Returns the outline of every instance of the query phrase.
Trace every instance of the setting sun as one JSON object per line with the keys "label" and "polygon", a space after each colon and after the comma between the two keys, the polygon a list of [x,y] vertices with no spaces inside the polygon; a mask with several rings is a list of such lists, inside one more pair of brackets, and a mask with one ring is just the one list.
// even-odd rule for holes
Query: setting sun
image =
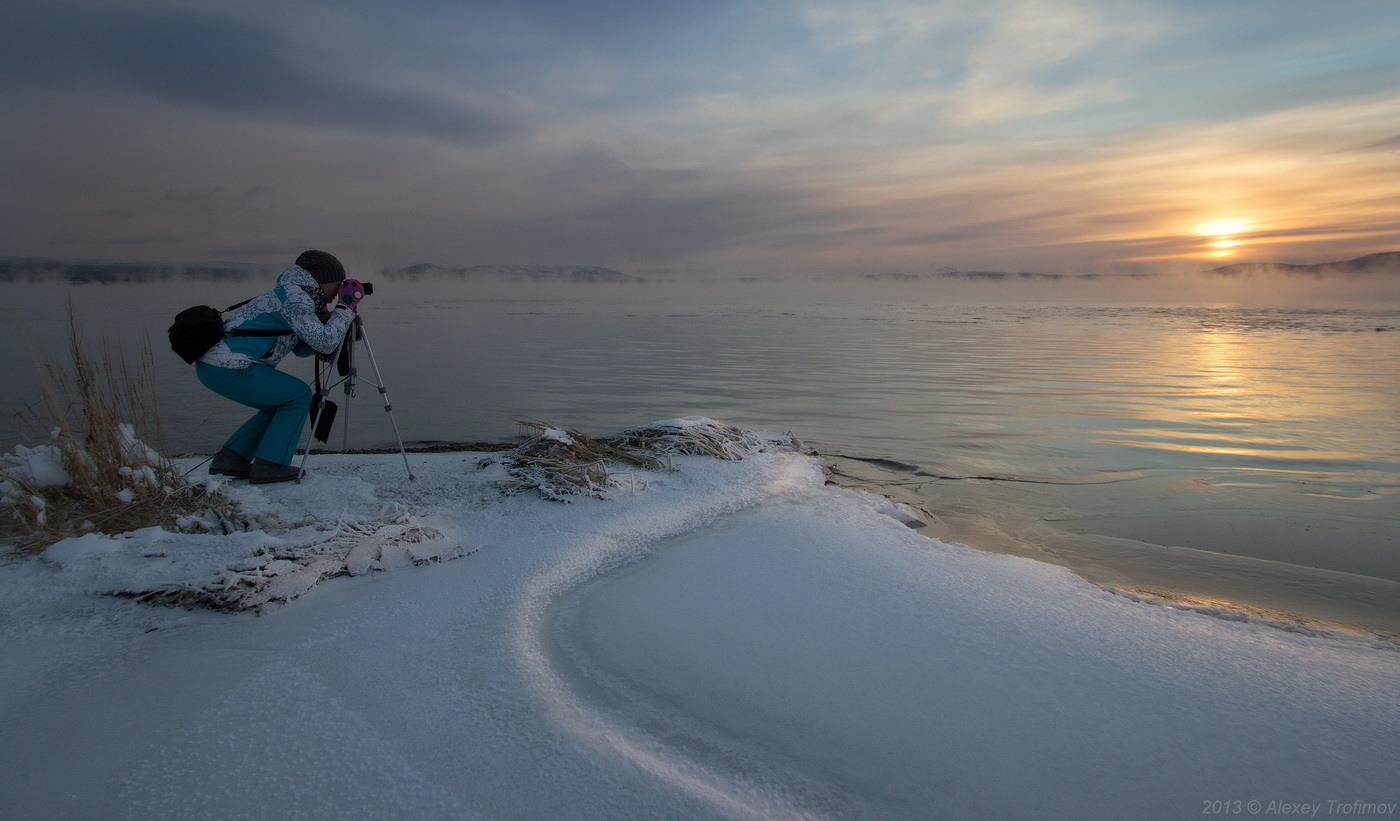
{"label": "setting sun", "polygon": [[1214,236],[1226,236],[1241,233],[1249,227],[1249,222],[1239,219],[1220,219],[1201,224],[1195,229],[1198,234]]}
{"label": "setting sun", "polygon": [[1215,238],[1215,241],[1209,243],[1209,256],[1215,258],[1224,258],[1232,256],[1235,248],[1241,245],[1241,241],[1232,237],[1248,230],[1251,225],[1248,221],[1236,218],[1212,220],[1199,225],[1194,229],[1197,234]]}

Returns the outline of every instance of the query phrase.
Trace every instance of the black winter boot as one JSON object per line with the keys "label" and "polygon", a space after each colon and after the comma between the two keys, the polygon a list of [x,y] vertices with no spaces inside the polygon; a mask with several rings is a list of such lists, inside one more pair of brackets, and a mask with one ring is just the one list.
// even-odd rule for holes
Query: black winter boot
{"label": "black winter boot", "polygon": [[260,459],[256,459],[252,462],[249,480],[251,484],[263,484],[298,480],[301,476],[301,470],[295,466],[277,464]]}
{"label": "black winter boot", "polygon": [[214,457],[209,469],[210,474],[228,476],[238,478],[249,478],[252,462],[227,447],[223,447]]}

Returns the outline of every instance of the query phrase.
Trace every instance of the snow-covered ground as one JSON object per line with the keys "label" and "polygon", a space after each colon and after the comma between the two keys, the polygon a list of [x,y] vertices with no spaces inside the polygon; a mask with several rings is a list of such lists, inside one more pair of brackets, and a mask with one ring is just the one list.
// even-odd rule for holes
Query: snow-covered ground
{"label": "snow-covered ground", "polygon": [[[936,541],[909,529],[888,500],[826,486],[818,458],[773,451],[733,462],[698,456],[675,457],[675,470],[637,471],[626,488],[564,504],[499,490],[505,469],[470,453],[412,455],[414,482],[400,456],[316,456],[302,484],[228,487],[253,510],[276,515],[289,527],[222,536],[151,531],[62,542],[42,558],[0,564],[0,815],[11,818],[1181,818],[1215,814],[1297,817],[1296,804],[1319,805],[1318,814],[1400,814],[1400,652],[1383,645],[1300,633],[1131,601],[1052,566]],[[102,594],[212,578],[271,550],[374,544],[358,575],[329,578],[289,602],[242,613],[159,607]],[[409,530],[423,539],[391,553]]]}

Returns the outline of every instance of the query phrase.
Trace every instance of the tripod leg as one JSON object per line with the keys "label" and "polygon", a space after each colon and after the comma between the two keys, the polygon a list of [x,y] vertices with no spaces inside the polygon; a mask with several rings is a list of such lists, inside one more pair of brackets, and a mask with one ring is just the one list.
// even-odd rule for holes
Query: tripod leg
{"label": "tripod leg", "polygon": [[351,401],[354,395],[357,372],[355,364],[354,347],[355,341],[360,338],[362,333],[361,318],[357,313],[351,325],[348,329],[343,342],[344,391],[346,410],[342,430],[342,452],[348,452],[349,448],[350,417]]}
{"label": "tripod leg", "polygon": [[[316,409],[316,415],[309,429],[308,434],[299,469],[301,478],[305,476],[307,462],[317,431],[320,427],[322,416],[326,413],[327,403],[325,398],[327,391],[322,388],[321,368],[322,364],[318,356],[314,361],[313,366],[316,370],[316,379],[317,391],[313,398]],[[300,478],[296,481],[300,483]]]}
{"label": "tripod leg", "polygon": [[402,438],[392,412],[392,407],[375,359],[369,340],[361,328],[361,338],[373,372],[376,386],[384,401],[384,409],[389,416],[410,481],[415,479],[403,442]]}

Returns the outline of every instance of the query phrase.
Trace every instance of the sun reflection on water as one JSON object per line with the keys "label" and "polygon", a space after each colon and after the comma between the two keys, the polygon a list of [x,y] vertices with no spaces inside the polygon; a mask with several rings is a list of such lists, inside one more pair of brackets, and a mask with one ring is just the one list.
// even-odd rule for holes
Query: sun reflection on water
{"label": "sun reflection on water", "polygon": [[1132,429],[1132,442],[1121,436],[1105,436],[1103,441],[1156,451],[1233,456],[1293,463],[1323,463],[1359,459],[1368,449],[1359,422],[1387,416],[1394,408],[1357,406],[1366,397],[1380,397],[1383,393],[1338,395],[1333,377],[1321,369],[1323,364],[1310,361],[1306,344],[1291,334],[1207,328],[1158,337],[1154,360],[1163,373],[1178,375],[1176,392],[1159,398],[1149,410],[1152,417]]}

